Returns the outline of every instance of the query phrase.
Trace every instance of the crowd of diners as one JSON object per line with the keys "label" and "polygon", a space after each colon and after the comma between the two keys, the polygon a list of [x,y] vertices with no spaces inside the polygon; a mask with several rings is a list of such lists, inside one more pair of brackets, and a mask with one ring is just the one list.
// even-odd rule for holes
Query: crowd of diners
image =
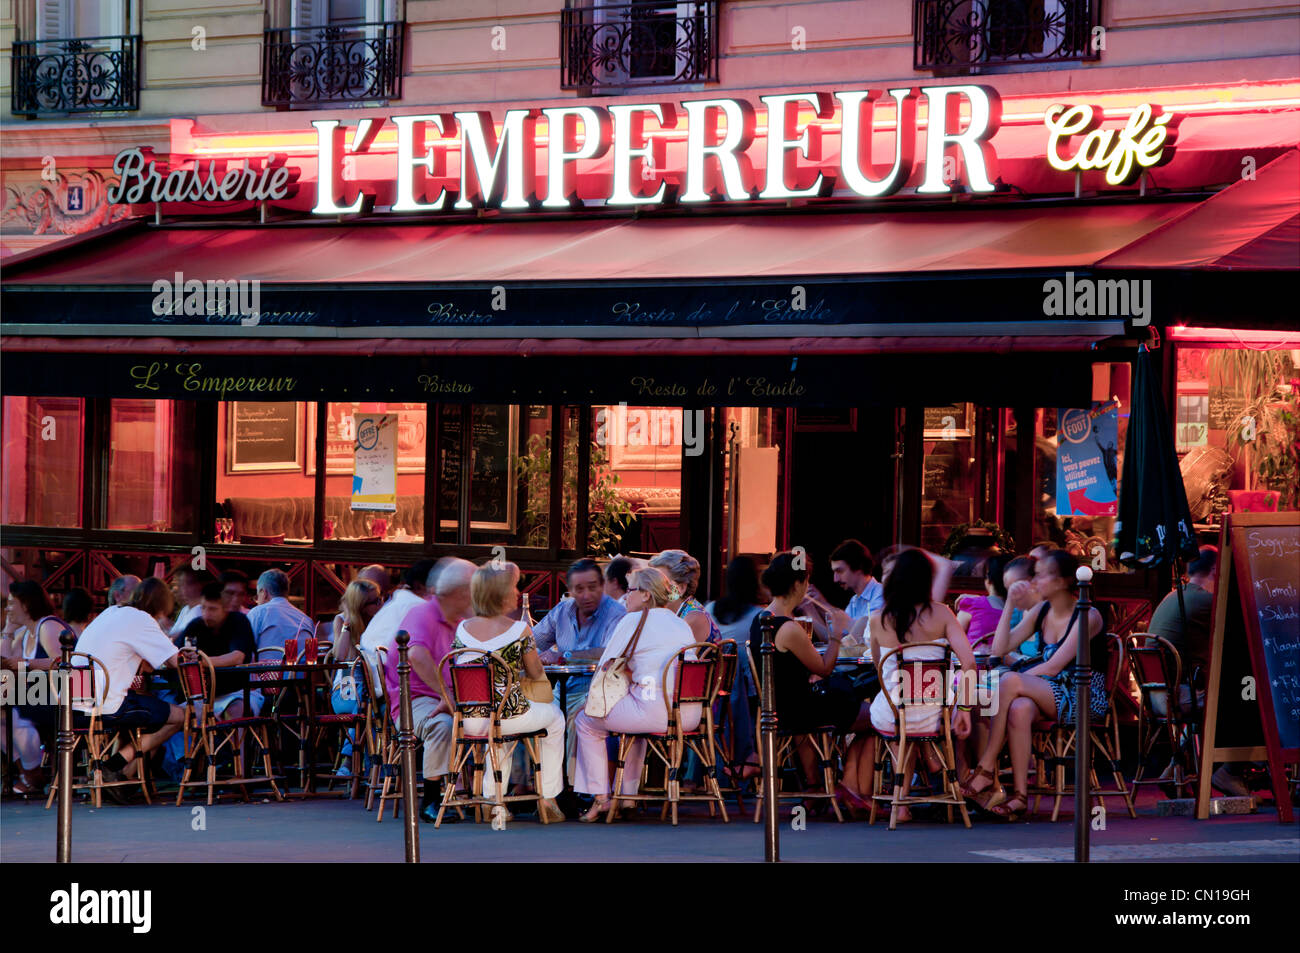
{"label": "crowd of diners", "polygon": [[[843,610],[813,587],[804,551],[778,553],[763,567],[743,556],[726,566],[724,595],[705,606],[696,597],[701,563],[675,548],[648,558],[579,559],[566,570],[566,595],[536,623],[521,614],[519,567],[500,558],[478,565],[457,557],[417,562],[396,577],[385,566],[366,566],[347,584],[329,631],[335,661],[352,661],[360,649],[389,648],[385,676],[391,718],[399,719],[396,634],[407,632],[413,724],[420,750],[421,819],[434,821],[447,783],[453,724],[451,705],[440,692],[452,679],[438,664],[455,649],[488,650],[503,658],[518,679],[543,677],[547,666],[567,666],[566,705],[530,700],[517,684],[503,704],[503,733],[540,731],[540,813],[548,822],[566,818],[558,802],[567,777],[572,783],[571,815],[584,822],[634,809],[617,798],[638,792],[645,742],[627,752],[622,791],[612,792],[611,734],[665,732],[674,683],[667,661],[693,645],[735,639],[741,655],[731,692],[730,764],[718,767],[736,785],[756,784],[758,683],[745,655],[759,666],[765,624],[774,632],[773,680],[781,729],[797,732],[831,726],[846,739],[838,796],[857,816],[869,808],[880,744],[896,736],[896,715],[878,686],[891,684],[898,662],[947,656],[954,667],[998,693],[995,711],[984,715],[971,698],[960,699],[951,719],[963,794],[990,815],[1013,820],[1026,812],[1032,724],[1039,720],[1071,721],[1075,698],[1070,671],[1077,639],[1104,632],[1105,621],[1096,607],[1078,617],[1074,555],[1046,543],[1025,555],[995,552],[983,562],[985,593],[947,599],[955,563],[918,548],[894,545],[874,558],[861,542],[849,538],[828,554],[832,578],[849,596]],[[163,687],[130,688],[137,673],[173,668],[190,652],[204,652],[218,673],[213,712],[222,719],[260,712],[265,700],[233,674],[224,681],[220,671],[313,636],[317,625],[289,601],[289,578],[273,568],[252,579],[233,569],[215,578],[184,565],[167,581],[123,575],[111,583],[102,612],[86,589],[70,589],[57,607],[37,581],[11,584],[0,654],[8,671],[46,671],[58,662],[65,627],[76,635],[76,652],[94,656],[107,666],[109,690],[99,701],[103,724],[141,727],[138,747],[124,741],[104,765],[107,779],[131,777],[141,758],[152,757],[155,782],[179,781],[184,710],[176,694]],[[16,792],[38,794],[49,781],[58,708],[38,704],[8,706]],[[585,712],[591,677],[575,662],[594,661],[599,665],[623,655],[638,629],[628,674],[642,690],[629,692],[601,718]],[[835,676],[840,655],[860,655],[864,672],[892,649],[903,647],[877,679]],[[940,717],[939,705],[906,708],[908,734],[930,731]],[[333,684],[332,705],[338,713],[357,711],[359,692],[344,689],[341,671]],[[1213,588],[1211,552],[1191,567],[1197,591]],[[1105,715],[1104,685],[1098,672],[1089,688],[1092,716]],[[1178,632],[1184,652],[1201,652],[1201,629],[1190,624]],[[813,779],[817,753],[806,743],[795,749],[807,780]],[[681,714],[686,731],[700,723],[701,705],[684,705]],[[518,787],[532,784],[520,756],[512,777]],[[469,717],[464,727],[471,733],[486,730],[487,717]],[[1010,759],[1011,784],[1000,781],[1003,758]],[[487,771],[484,794],[492,796],[493,774]],[[910,785],[913,765],[900,771]],[[81,725],[88,708],[73,712]],[[904,806],[896,820],[912,819]]]}

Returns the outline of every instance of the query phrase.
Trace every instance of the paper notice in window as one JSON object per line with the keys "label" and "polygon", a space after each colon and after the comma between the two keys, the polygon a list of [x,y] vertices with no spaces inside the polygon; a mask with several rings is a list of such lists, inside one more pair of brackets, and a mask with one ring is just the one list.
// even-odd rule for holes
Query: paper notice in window
{"label": "paper notice in window", "polygon": [[398,414],[370,414],[358,413],[354,415],[355,430],[353,484],[351,509],[386,512],[396,512],[396,473]]}

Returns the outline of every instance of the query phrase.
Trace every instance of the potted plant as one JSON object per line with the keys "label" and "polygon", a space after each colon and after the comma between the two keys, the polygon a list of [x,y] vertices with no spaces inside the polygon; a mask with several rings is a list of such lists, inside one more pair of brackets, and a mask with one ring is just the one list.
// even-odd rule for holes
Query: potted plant
{"label": "potted plant", "polygon": [[[591,445],[589,473],[589,511],[587,552],[601,554],[615,551],[632,517],[631,506],[616,492],[620,477],[610,468],[605,450],[594,441]],[[518,460],[520,481],[527,488],[527,501],[524,509],[525,531],[524,545],[542,547],[548,545],[550,502],[548,490],[551,472],[551,435],[547,433],[531,435],[525,453]],[[561,540],[576,536],[578,471],[576,452],[564,454],[561,484],[562,500],[561,511],[562,517]]]}
{"label": "potted plant", "polygon": [[1300,421],[1300,383],[1293,378],[1294,370],[1287,351],[1262,351],[1234,348],[1219,350],[1211,355],[1209,365],[1212,376],[1231,386],[1236,394],[1247,402],[1242,411],[1230,425],[1227,434],[1228,449],[1236,459],[1245,458],[1249,478],[1256,488],[1278,492],[1280,509],[1294,509],[1300,506],[1300,444],[1297,434]]}

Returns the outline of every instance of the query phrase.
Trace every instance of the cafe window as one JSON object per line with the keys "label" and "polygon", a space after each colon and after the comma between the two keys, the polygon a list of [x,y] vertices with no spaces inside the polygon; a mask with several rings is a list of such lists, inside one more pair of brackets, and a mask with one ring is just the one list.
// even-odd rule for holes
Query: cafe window
{"label": "cafe window", "polygon": [[[722,554],[724,564],[739,554],[756,554],[766,557],[780,548],[781,445],[786,415],[783,409],[742,407],[721,409],[727,452],[724,457],[723,519],[725,548]],[[856,411],[810,409],[804,417],[816,418],[809,426],[849,432],[856,426]]]}
{"label": "cafe window", "polygon": [[82,526],[83,453],[84,401],[74,397],[36,397],[4,396],[3,401],[3,457],[2,504],[4,524],[78,528]]}
{"label": "cafe window", "polygon": [[107,529],[163,532],[193,532],[195,472],[195,404],[189,401],[133,399],[115,399],[110,402],[110,423],[105,501]]}
{"label": "cafe window", "polygon": [[976,440],[976,409],[972,403],[957,404],[924,408],[924,448],[922,479],[921,546],[934,552],[943,551],[949,537],[957,527],[973,522],[978,516]]}
{"label": "cafe window", "polygon": [[675,407],[629,406],[623,404],[593,406],[588,550],[597,553],[616,552],[650,554],[682,546],[681,506],[683,454],[703,445],[702,413]]}
{"label": "cafe window", "polygon": [[216,493],[218,508],[214,537],[218,542],[242,542],[250,544],[309,543],[313,535],[315,490],[314,403],[295,402],[229,401],[218,404]]}
{"label": "cafe window", "polygon": [[[425,480],[428,437],[428,407],[425,403],[369,402],[331,402],[326,405],[325,436],[325,491],[323,532],[325,539],[405,543],[424,543]],[[315,475],[316,414],[314,405],[308,408],[309,474]]]}
{"label": "cafe window", "polygon": [[1019,547],[1024,551],[1038,542],[1050,541],[1067,550],[1095,571],[1127,572],[1118,562],[1112,545],[1117,517],[1125,438],[1130,414],[1131,365],[1124,363],[1101,363],[1093,365],[1092,399],[1089,408],[1038,408],[1035,417],[1034,452],[1035,519],[1033,525],[1034,538]]}
{"label": "cafe window", "polygon": [[1300,505],[1300,479],[1295,450],[1300,409],[1297,398],[1297,368],[1300,364],[1300,350],[1263,347],[1177,347],[1177,378],[1174,420],[1176,446],[1194,525],[1208,528],[1221,522],[1221,514],[1234,510],[1287,510]]}

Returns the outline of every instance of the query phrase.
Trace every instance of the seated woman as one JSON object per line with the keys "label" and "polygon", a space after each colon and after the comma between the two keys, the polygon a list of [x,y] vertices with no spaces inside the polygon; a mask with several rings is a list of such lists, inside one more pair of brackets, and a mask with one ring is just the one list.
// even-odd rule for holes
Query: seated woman
{"label": "seated woman", "polygon": [[741,778],[733,779],[737,782],[757,776],[759,772],[753,729],[753,713],[751,699],[756,700],[758,692],[744,656],[744,647],[748,642],[753,621],[761,609],[759,602],[759,573],[754,560],[747,556],[738,556],[726,566],[724,596],[706,606],[706,610],[719,626],[721,638],[735,640],[740,657],[730,694],[733,722],[727,726],[730,733],[731,754],[736,763],[744,765]]}
{"label": "seated woman", "polygon": [[[357,650],[368,623],[379,610],[383,599],[378,586],[370,579],[358,578],[348,584],[340,601],[339,610],[333,621],[333,652],[336,662],[352,662],[357,656]],[[335,675],[331,697],[332,710],[337,714],[355,714],[359,707],[359,697],[366,683],[365,678],[352,675],[353,670],[340,669]],[[348,776],[351,770],[350,762],[354,740],[350,731],[340,754],[340,776]]]}
{"label": "seated woman", "polygon": [[1007,595],[1003,574],[1006,567],[1013,558],[1010,554],[998,554],[988,558],[984,565],[984,581],[987,595],[964,594],[957,597],[955,604],[959,624],[963,627],[972,650],[981,654],[988,654],[992,643]]}
{"label": "seated woman", "polygon": [[[999,681],[996,713],[991,720],[989,738],[975,771],[962,790],[983,807],[1008,820],[1016,819],[1028,808],[1027,780],[1033,722],[1041,717],[1067,723],[1073,720],[1075,695],[1071,680],[1077,640],[1084,625],[1076,624],[1074,613],[1077,602],[1075,573],[1079,562],[1065,550],[1054,550],[1037,560],[1032,582],[1019,581],[1010,587],[993,646],[1018,645],[1036,633],[1044,647],[1042,662],[1023,672],[1006,672]],[[1014,792],[1011,800],[1001,803],[1001,793],[994,790],[996,763],[1005,740],[1009,750],[1013,771]],[[1104,673],[1099,665],[1093,672],[1089,687],[1090,711],[1094,718],[1105,717]],[[1029,590],[1041,600],[1037,609],[1026,612],[1019,625],[1012,629],[1010,621],[1014,605],[1023,600]],[[1094,607],[1088,611],[1085,637],[1090,639],[1102,631],[1105,620]]]}
{"label": "seated woman", "polygon": [[[64,628],[64,621],[57,616],[46,592],[37,581],[23,580],[11,583],[5,636],[0,650],[16,672],[21,667],[29,671],[46,671],[61,659],[60,635]],[[6,705],[3,715],[6,720],[11,719],[14,748],[20,763],[20,770],[12,785],[15,792],[22,794],[41,793],[45,781],[41,766],[42,754],[39,733],[31,713],[25,705],[12,710]],[[29,688],[33,679],[45,679],[44,675],[29,676],[23,673]],[[8,756],[8,751],[1,740],[0,749]],[[8,733],[0,730],[0,740]]]}
{"label": "seated woman", "polygon": [[670,580],[669,601],[666,607],[687,622],[698,642],[718,642],[721,631],[703,606],[694,596],[701,574],[700,562],[682,549],[671,549],[660,552],[649,561],[650,566],[660,569]]}
{"label": "seated woman", "polygon": [[[762,581],[774,598],[767,607],[777,627],[774,638],[773,673],[775,703],[781,731],[807,733],[828,725],[840,733],[853,732],[857,734],[846,755],[844,790],[851,807],[865,806],[857,780],[864,769],[870,771],[870,755],[862,765],[863,756],[870,750],[868,733],[871,726],[869,707],[863,700],[866,692],[829,680],[824,690],[815,692],[809,676],[825,679],[835,671],[842,635],[838,628],[832,632],[824,655],[820,655],[802,626],[792,618],[795,610],[805,599],[809,587],[807,570],[794,568],[795,554],[787,552],[777,554],[762,575]],[[752,621],[749,648],[761,676],[762,625],[765,617],[761,613]],[[806,779],[812,777],[817,751],[806,741],[797,749]]]}
{"label": "seated woman", "polygon": [[[479,567],[472,576],[470,586],[471,603],[475,616],[460,622],[452,645],[453,649],[476,649],[495,653],[503,659],[514,675],[513,686],[505,698],[500,729],[506,735],[543,730],[547,733],[538,741],[542,795],[538,808],[539,816],[549,822],[564,821],[565,817],[555,801],[563,786],[564,735],[566,722],[564,714],[556,704],[529,700],[523,693],[519,680],[525,675],[534,679],[546,677],[537,652],[531,627],[523,620],[515,621],[508,615],[519,607],[519,568],[512,562],[492,561]],[[465,731],[473,736],[488,733],[492,710],[485,707],[471,712],[463,723]],[[489,799],[496,792],[492,770],[484,773],[483,792]],[[495,687],[498,702],[506,684],[502,680]],[[502,765],[504,775],[510,771],[510,759]],[[463,663],[473,660],[471,655],[458,660]],[[507,775],[501,783],[510,783]]]}
{"label": "seated woman", "polygon": [[[573,785],[576,792],[595,796],[591,809],[579,819],[590,824],[610,807],[610,775],[606,743],[609,732],[650,733],[667,731],[675,670],[668,672],[668,684],[662,684],[663,670],[674,654],[698,641],[688,624],[668,608],[671,582],[660,569],[648,567],[629,574],[628,613],[613,630],[599,663],[598,668],[623,655],[635,637],[636,641],[626,666],[632,689],[601,718],[579,713],[574,723],[577,736],[577,769]],[[630,746],[625,762],[622,794],[637,794],[645,753],[645,741],[638,741]],[[695,730],[703,714],[701,704],[683,705],[681,713],[683,730]]]}
{"label": "seated woman", "polygon": [[[973,672],[976,666],[974,654],[957,618],[947,606],[932,599],[934,576],[931,560],[922,550],[908,549],[898,554],[884,583],[884,608],[870,619],[871,653],[877,662],[891,650],[910,643],[941,642],[949,646],[960,662],[963,670]],[[886,659],[881,674],[881,690],[870,706],[871,723],[876,732],[885,738],[894,738],[897,730],[895,715],[884,692],[898,692],[900,654],[904,662],[943,659],[946,649],[938,645],[921,645],[911,650],[907,649]],[[903,711],[909,736],[935,733],[941,716],[942,705],[908,705]],[[959,710],[953,722],[953,731],[957,738],[965,738],[970,732],[970,711]],[[900,772],[903,778],[903,795],[907,796],[917,748],[913,748]],[[874,761],[874,744],[870,744],[870,756],[865,761],[863,794],[870,793]],[[897,812],[897,822],[911,820],[910,811],[904,807]]]}

